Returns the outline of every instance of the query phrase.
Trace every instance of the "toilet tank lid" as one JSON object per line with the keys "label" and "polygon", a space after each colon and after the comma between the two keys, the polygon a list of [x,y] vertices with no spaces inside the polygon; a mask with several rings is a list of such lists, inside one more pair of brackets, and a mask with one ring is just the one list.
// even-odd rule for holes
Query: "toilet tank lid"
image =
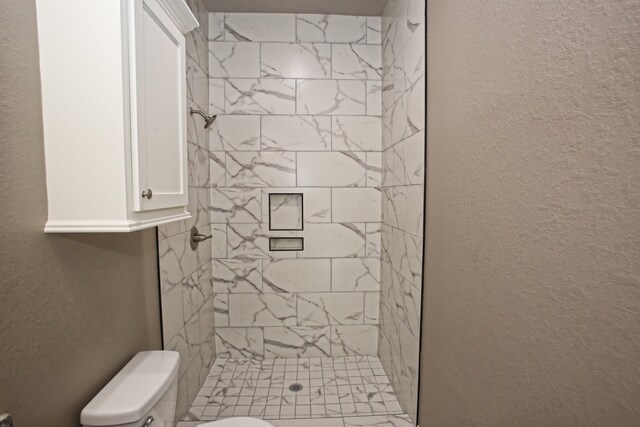
{"label": "toilet tank lid", "polygon": [[160,399],[171,385],[178,371],[180,357],[178,352],[170,351],[147,351],[136,354],[120,371],[89,403],[81,412],[81,424],[91,426],[109,426],[134,422],[142,419]]}

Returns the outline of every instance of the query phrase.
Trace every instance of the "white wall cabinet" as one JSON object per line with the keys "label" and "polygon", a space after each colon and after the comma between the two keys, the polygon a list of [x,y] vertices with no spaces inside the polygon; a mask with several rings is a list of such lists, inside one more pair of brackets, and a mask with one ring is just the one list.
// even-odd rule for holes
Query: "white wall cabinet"
{"label": "white wall cabinet", "polygon": [[185,35],[199,24],[183,0],[37,0],[37,9],[48,204],[47,232],[128,232],[188,218],[187,145],[187,128]]}

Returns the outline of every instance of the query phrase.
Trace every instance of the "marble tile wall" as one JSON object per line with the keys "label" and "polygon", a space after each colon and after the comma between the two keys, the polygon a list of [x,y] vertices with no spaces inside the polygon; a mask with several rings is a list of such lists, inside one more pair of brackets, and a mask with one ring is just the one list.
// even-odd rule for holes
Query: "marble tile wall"
{"label": "marble tile wall", "polygon": [[[200,117],[188,117],[189,211],[192,215],[192,219],[158,227],[163,335],[165,349],[178,351],[181,356],[179,375],[176,419],[184,419],[210,369],[215,358],[213,291],[211,276],[211,244],[200,245],[197,251],[192,251],[189,245],[189,230],[195,224],[201,233],[210,234],[211,228],[209,217],[209,152],[207,135]],[[201,0],[186,0],[199,22],[199,27],[187,35],[187,100],[190,107],[207,110],[209,100],[207,35],[208,31],[208,13]]]}
{"label": "marble tile wall", "polygon": [[[373,17],[291,14],[209,14],[209,111],[219,117],[209,133],[210,179],[210,218],[214,235],[212,243],[216,353],[221,358],[327,357],[377,354],[380,283],[382,180],[382,87],[381,18]],[[303,231],[274,231],[269,229],[269,193],[303,193]],[[303,252],[270,252],[269,237],[304,237]]]}
{"label": "marble tile wall", "polygon": [[382,237],[379,356],[404,411],[410,415],[415,424],[416,420],[419,350],[420,306],[422,288],[423,210],[424,189],[425,111],[425,4],[424,0],[388,0],[382,18],[382,120],[383,124],[382,181]]}

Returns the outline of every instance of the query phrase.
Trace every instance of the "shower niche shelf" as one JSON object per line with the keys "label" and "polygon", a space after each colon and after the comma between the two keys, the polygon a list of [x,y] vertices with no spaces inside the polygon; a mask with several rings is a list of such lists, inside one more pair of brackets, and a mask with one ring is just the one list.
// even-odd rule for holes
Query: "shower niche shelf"
{"label": "shower niche shelf", "polygon": [[36,0],[37,13],[48,204],[48,219],[44,232],[128,232],[189,218],[187,167],[186,34],[199,24],[184,0],[147,0],[103,1],[69,0],[61,2]]}
{"label": "shower niche shelf", "polygon": [[304,251],[304,238],[300,237],[269,237],[269,251]]}

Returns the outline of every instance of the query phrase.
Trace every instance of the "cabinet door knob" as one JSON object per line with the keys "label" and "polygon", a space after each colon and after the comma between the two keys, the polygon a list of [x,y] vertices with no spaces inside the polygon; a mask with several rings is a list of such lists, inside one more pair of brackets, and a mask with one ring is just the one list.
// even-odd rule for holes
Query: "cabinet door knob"
{"label": "cabinet door knob", "polygon": [[151,189],[147,189],[142,191],[142,198],[144,198],[151,199],[153,194]]}

